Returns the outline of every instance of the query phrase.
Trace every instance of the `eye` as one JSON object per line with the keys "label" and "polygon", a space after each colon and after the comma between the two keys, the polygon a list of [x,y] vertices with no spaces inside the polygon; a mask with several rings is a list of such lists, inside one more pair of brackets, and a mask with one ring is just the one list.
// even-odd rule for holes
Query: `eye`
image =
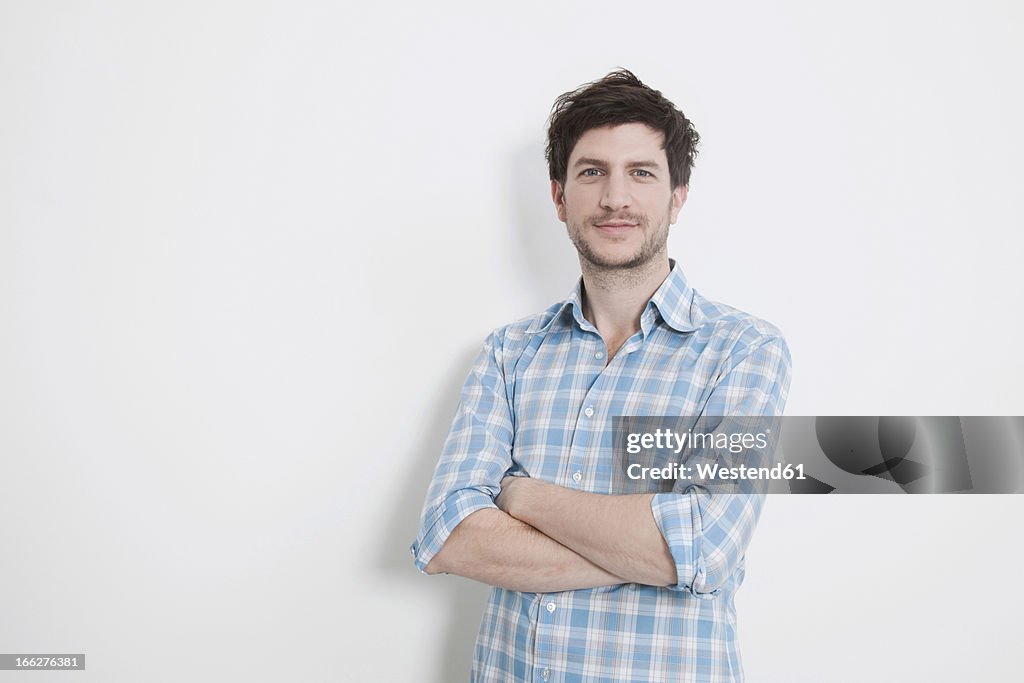
{"label": "eye", "polygon": [[643,174],[639,177],[653,177],[653,173],[652,175],[649,171],[642,169],[636,169],[635,173],[639,174]]}
{"label": "eye", "polygon": [[599,174],[600,172],[597,168],[589,168],[584,170],[580,175],[588,177],[593,177]]}

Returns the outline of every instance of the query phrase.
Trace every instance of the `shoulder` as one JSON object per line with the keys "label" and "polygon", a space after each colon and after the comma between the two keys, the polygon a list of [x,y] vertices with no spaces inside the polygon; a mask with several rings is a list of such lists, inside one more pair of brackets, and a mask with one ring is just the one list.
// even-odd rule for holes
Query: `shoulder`
{"label": "shoulder", "polygon": [[775,325],[761,318],[742,310],[707,298],[695,290],[693,302],[694,317],[697,328],[696,332],[704,342],[730,358],[738,360],[759,351],[777,353],[783,355],[788,365],[790,356],[789,349],[782,331]]}
{"label": "shoulder", "polygon": [[488,342],[506,348],[510,348],[523,345],[538,336],[542,336],[550,330],[561,316],[567,313],[567,302],[563,301],[553,304],[541,312],[529,315],[494,329],[488,336]]}
{"label": "shoulder", "polygon": [[563,301],[551,305],[541,312],[529,315],[494,329],[488,334],[484,343],[484,353],[490,355],[494,361],[507,375],[511,376],[524,357],[532,357],[540,343],[548,335],[565,328],[563,316],[569,315],[567,302]]}

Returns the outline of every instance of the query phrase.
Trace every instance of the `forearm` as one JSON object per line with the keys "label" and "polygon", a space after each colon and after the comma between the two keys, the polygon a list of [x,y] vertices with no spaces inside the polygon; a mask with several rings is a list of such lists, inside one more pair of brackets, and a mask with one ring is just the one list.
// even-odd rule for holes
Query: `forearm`
{"label": "forearm", "polygon": [[526,524],[497,509],[483,509],[473,513],[456,526],[440,550],[426,566],[427,574],[452,573],[497,587],[526,592],[554,592],[614,585],[627,582]]}
{"label": "forearm", "polygon": [[596,494],[573,490],[538,480],[523,478],[508,483],[521,487],[510,497],[499,496],[499,504],[510,514],[611,573],[632,582],[656,586],[668,586],[676,583],[675,563],[651,512],[651,494],[617,495]]}

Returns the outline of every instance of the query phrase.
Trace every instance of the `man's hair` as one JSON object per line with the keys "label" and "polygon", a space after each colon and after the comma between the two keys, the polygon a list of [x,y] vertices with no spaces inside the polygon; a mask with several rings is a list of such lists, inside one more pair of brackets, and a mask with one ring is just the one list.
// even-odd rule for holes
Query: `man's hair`
{"label": "man's hair", "polygon": [[545,153],[549,168],[550,178],[564,184],[567,178],[567,164],[573,148],[584,133],[595,128],[638,122],[645,124],[663,134],[663,145],[668,161],[671,184],[673,188],[688,184],[700,137],[689,119],[658,91],[646,86],[632,73],[625,69],[619,69],[598,80],[579,87],[558,97],[553,106],[549,121],[547,146]]}

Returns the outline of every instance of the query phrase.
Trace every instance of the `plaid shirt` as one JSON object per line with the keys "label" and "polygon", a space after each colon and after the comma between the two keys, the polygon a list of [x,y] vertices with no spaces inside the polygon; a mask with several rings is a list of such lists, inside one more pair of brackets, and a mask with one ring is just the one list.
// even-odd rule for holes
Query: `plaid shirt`
{"label": "plaid shirt", "polygon": [[[613,415],[760,416],[782,415],[789,384],[791,355],[778,329],[738,310],[708,300],[688,285],[680,267],[671,262],[671,272],[643,310],[639,331],[627,340],[606,367],[606,347],[597,330],[582,314],[582,279],[569,298],[536,315],[498,329],[489,335],[471,370],[424,505],[421,529],[411,549],[421,572],[460,521],[476,510],[493,507],[502,477],[512,469],[571,489],[611,494]],[[629,583],[616,586],[542,594],[493,588],[479,631],[472,668],[472,681],[601,682],[742,681],[734,596],[744,577],[744,555],[762,508],[764,495],[711,496],[701,489],[678,482],[673,490],[654,495],[651,511],[677,566],[678,585],[658,587]]]}

